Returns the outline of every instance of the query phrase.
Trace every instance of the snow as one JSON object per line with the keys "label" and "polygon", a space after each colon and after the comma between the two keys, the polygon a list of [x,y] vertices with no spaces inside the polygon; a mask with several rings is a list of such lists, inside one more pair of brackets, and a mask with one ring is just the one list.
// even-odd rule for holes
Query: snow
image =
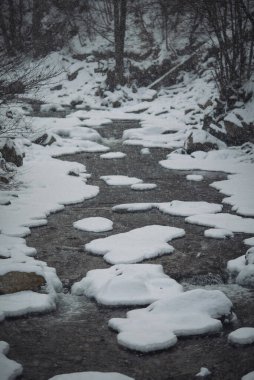
{"label": "snow", "polygon": [[242,380],[254,380],[254,371],[251,372],[245,375],[240,379]]}
{"label": "snow", "polygon": [[254,237],[250,238],[244,240],[244,244],[251,246],[254,246]]}
{"label": "snow", "polygon": [[157,187],[157,185],[153,183],[137,183],[139,184],[135,184],[131,185],[131,189],[134,190],[140,191],[147,190],[151,190]]}
{"label": "snow", "polygon": [[243,345],[250,344],[254,343],[254,328],[252,327],[243,327],[231,332],[228,336],[228,341],[233,344]]}
{"label": "snow", "polygon": [[217,290],[209,291],[201,289],[196,289],[179,294],[172,298],[164,298],[153,303],[145,309],[141,309],[133,310],[127,313],[127,318],[112,318],[109,322],[109,326],[119,332],[117,339],[119,344],[136,351],[147,352],[164,349],[174,346],[177,342],[177,336],[185,336],[200,335],[208,333],[218,333],[222,328],[222,322],[218,319],[224,316],[230,316],[232,305],[231,301],[221,292]]}
{"label": "snow", "polygon": [[122,374],[113,372],[80,372],[76,373],[71,373],[67,374],[57,375],[49,379],[50,380],[134,380],[134,379]]}
{"label": "snow", "polygon": [[113,222],[110,220],[106,218],[100,217],[88,217],[90,218],[85,218],[81,220],[74,222],[73,225],[76,228],[83,231],[94,232],[102,232],[109,231],[113,229]]}
{"label": "snow", "polygon": [[104,238],[94,240],[85,245],[85,250],[96,255],[102,255],[105,261],[111,264],[130,263],[136,263],[146,259],[172,253],[174,249],[171,245],[167,244],[167,242],[175,238],[181,237],[185,235],[184,230],[179,228],[156,225],[151,225],[132,230],[127,232],[114,235]]}
{"label": "snow", "polygon": [[248,287],[253,288],[254,286],[254,247],[252,247],[247,250],[246,254],[239,257],[235,259],[228,261],[227,266],[227,270],[232,274],[233,278],[237,284]]}
{"label": "snow", "polygon": [[8,359],[6,356],[8,354],[9,350],[9,345],[8,343],[4,341],[0,341],[0,370],[1,368],[0,379],[3,380],[13,380],[18,376],[22,374],[23,370],[22,365],[13,360]]}
{"label": "snow", "polygon": [[206,377],[210,375],[211,375],[211,371],[207,368],[205,367],[201,367],[199,372],[194,376],[199,377],[203,377],[201,378]]}
{"label": "snow", "polygon": [[150,149],[148,148],[143,148],[140,150],[141,154],[146,155],[150,154]]}
{"label": "snow", "polygon": [[201,175],[197,175],[193,174],[191,175],[187,175],[186,178],[187,180],[192,181],[198,181],[196,182],[201,181],[205,178]]}
{"label": "snow", "polygon": [[162,266],[153,264],[122,264],[115,265],[107,269],[99,269],[89,271],[86,276],[79,282],[75,283],[72,287],[72,294],[79,295],[84,295],[95,298],[97,302],[106,305],[112,305],[116,306],[125,305],[146,305],[164,297],[172,297],[182,291],[182,286],[168,276],[164,274]]}
{"label": "snow", "polygon": [[193,215],[186,218],[186,222],[203,226],[225,229],[234,232],[250,233],[254,233],[254,219],[250,218],[244,218],[240,216],[224,213],[219,213],[217,214],[205,214]]}
{"label": "snow", "polygon": [[232,232],[232,231],[225,229],[217,228],[214,228],[206,230],[205,229],[204,236],[211,238],[220,239],[229,238],[234,236]]}
{"label": "snow", "polygon": [[49,312],[55,310],[56,306],[54,298],[51,295],[38,293],[31,291],[24,291],[0,296],[0,320],[2,320],[6,317],[15,317],[24,315],[30,313],[40,313]]}
{"label": "snow", "polygon": [[130,177],[122,175],[108,175],[106,176],[101,176],[100,178],[105,181],[108,185],[113,186],[129,186],[135,184],[144,182],[142,180],[135,177]]}
{"label": "snow", "polygon": [[207,153],[203,152],[201,156],[197,151],[190,155],[185,155],[177,153],[172,153],[167,156],[167,160],[160,161],[160,164],[167,169],[184,170],[196,170],[221,171],[232,174],[228,176],[228,180],[218,181],[210,184],[228,197],[223,199],[223,203],[231,204],[232,210],[243,216],[254,216],[254,211],[253,190],[254,184],[253,167],[254,149],[254,145],[250,143],[247,143],[242,146],[223,149],[216,151],[211,151]]}
{"label": "snow", "polygon": [[27,247],[25,239],[17,237],[15,237],[4,235],[0,233],[0,258],[18,257],[18,256],[22,257],[27,255],[28,256],[34,256],[36,253],[36,249],[32,247]]}
{"label": "snow", "polygon": [[187,201],[175,201],[170,202],[154,203],[134,203],[117,205],[112,208],[113,211],[126,211],[130,212],[143,211],[147,211],[153,209],[151,208],[156,208],[160,211],[167,214],[178,216],[185,216],[198,215],[204,213],[211,214],[220,212],[222,209],[222,205],[200,201],[195,202],[195,201],[191,202]]}
{"label": "snow", "polygon": [[110,152],[100,155],[100,158],[105,159],[116,159],[123,158],[127,155],[125,153],[121,152]]}

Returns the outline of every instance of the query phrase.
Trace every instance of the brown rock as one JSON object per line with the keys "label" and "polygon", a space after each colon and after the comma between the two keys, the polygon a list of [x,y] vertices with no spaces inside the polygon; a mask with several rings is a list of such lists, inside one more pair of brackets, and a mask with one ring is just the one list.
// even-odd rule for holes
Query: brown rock
{"label": "brown rock", "polygon": [[4,275],[0,276],[0,294],[6,294],[18,292],[26,290],[31,290],[36,291],[40,289],[45,283],[45,278],[33,272],[27,273],[29,272],[25,272],[11,271],[13,272],[9,272]]}

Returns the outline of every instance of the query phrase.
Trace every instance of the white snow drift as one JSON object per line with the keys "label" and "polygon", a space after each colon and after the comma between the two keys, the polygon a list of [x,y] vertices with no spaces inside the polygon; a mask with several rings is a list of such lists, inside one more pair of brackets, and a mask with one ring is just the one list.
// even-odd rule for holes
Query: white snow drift
{"label": "white snow drift", "polygon": [[49,379],[50,380],[134,380],[134,379],[122,374],[113,372],[109,373],[97,372],[80,372],[76,373],[71,373],[67,374],[57,375]]}
{"label": "white snow drift", "polygon": [[243,327],[231,332],[228,336],[228,341],[233,344],[243,345],[250,344],[254,343],[254,328],[252,327]]}
{"label": "white snow drift", "polygon": [[107,176],[101,176],[100,178],[105,181],[108,185],[113,186],[129,186],[135,184],[144,182],[142,180],[135,177],[130,177],[122,175],[109,175]]}

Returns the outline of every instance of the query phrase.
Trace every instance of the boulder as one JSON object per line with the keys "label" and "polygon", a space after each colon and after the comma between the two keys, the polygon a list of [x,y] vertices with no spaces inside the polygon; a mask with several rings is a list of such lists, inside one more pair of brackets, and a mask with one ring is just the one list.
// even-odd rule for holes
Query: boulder
{"label": "boulder", "polygon": [[33,272],[28,272],[30,273],[24,272],[12,271],[0,276],[0,294],[6,294],[18,292],[26,290],[30,290],[35,291],[39,290],[44,284],[45,286],[45,278]]}
{"label": "boulder", "polygon": [[32,139],[32,142],[36,144],[44,146],[53,144],[56,140],[54,136],[48,133],[45,132],[39,135],[38,135]]}
{"label": "boulder", "polygon": [[227,118],[224,119],[224,124],[227,136],[227,140],[230,145],[241,145],[246,142],[253,142],[254,144],[254,124],[250,124],[242,123],[238,120],[236,119],[234,120]]}
{"label": "boulder", "polygon": [[4,139],[0,139],[0,152],[2,157],[6,162],[10,162],[14,164],[19,167],[20,166],[22,166],[23,162],[23,155],[19,148],[18,148],[13,140],[9,138],[2,138]]}
{"label": "boulder", "polygon": [[186,140],[184,144],[184,148],[188,154],[190,154],[196,151],[202,151],[207,152],[211,150],[217,150],[226,147],[225,143],[213,136],[209,133],[203,130],[193,130],[189,135]]}

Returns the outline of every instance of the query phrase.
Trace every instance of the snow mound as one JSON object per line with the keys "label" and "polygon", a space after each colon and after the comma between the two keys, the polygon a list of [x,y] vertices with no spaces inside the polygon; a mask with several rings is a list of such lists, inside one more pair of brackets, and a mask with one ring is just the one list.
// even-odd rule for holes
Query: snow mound
{"label": "snow mound", "polygon": [[134,380],[134,379],[122,374],[118,373],[114,373],[90,372],[80,372],[76,373],[72,373],[68,374],[57,375],[49,379],[50,380]]}
{"label": "snow mound", "polygon": [[171,202],[153,203],[139,203],[123,204],[112,207],[113,211],[126,211],[130,212],[143,211],[147,211],[153,209],[151,208],[156,208],[160,211],[164,213],[176,216],[185,216],[198,215],[204,213],[219,213],[222,209],[222,205],[218,204],[210,203],[202,201],[193,202],[185,201],[178,201],[176,200]]}
{"label": "snow mound", "polygon": [[173,297],[182,291],[182,286],[168,276],[164,274],[162,266],[153,264],[123,264],[113,266],[107,269],[102,269],[92,270],[87,273],[86,277],[72,286],[72,294],[79,295],[84,295],[95,298],[97,302],[107,305],[146,305],[164,297]]}
{"label": "snow mound", "polygon": [[26,242],[24,238],[15,237],[4,235],[0,233],[0,257],[7,258],[21,256],[32,256],[36,254],[36,250],[35,248],[26,246]]}
{"label": "snow mound", "polygon": [[211,375],[211,371],[207,368],[205,367],[201,367],[199,372],[194,376],[202,378],[204,377],[208,377],[207,376]]}
{"label": "snow mound", "polygon": [[193,174],[192,175],[188,175],[187,174],[186,179],[192,181],[198,181],[196,182],[201,181],[205,178],[201,175],[197,175]]}
{"label": "snow mound", "polygon": [[171,245],[167,244],[167,242],[175,238],[181,237],[185,235],[185,231],[182,229],[158,225],[151,225],[139,228],[123,233],[114,235],[104,238],[94,240],[84,246],[86,250],[96,255],[102,255],[105,260],[106,261],[111,264],[130,263],[136,263],[142,261],[142,260],[151,258],[166,254],[172,253],[174,249]]}
{"label": "snow mound", "polygon": [[127,155],[125,153],[121,152],[110,152],[100,155],[100,158],[105,159],[116,159],[123,158]]}
{"label": "snow mound", "polygon": [[35,312],[42,313],[51,311],[55,309],[56,307],[54,299],[52,295],[36,293],[32,291],[24,291],[20,292],[6,295],[0,295],[0,320],[2,320],[6,317],[15,317],[25,315],[29,313],[33,313]]}
{"label": "snow mound", "polygon": [[226,229],[216,228],[211,228],[213,229],[209,229],[204,232],[204,236],[211,238],[220,239],[228,238],[233,237],[233,235],[232,231]]}
{"label": "snow mound", "polygon": [[245,238],[244,243],[245,245],[254,246],[254,237],[246,239]]}
{"label": "snow mound", "polygon": [[240,379],[242,380],[254,380],[254,371],[251,372],[245,375]]}
{"label": "snow mound", "polygon": [[144,182],[142,180],[135,177],[130,177],[122,175],[109,175],[107,176],[101,176],[100,178],[105,181],[108,185],[113,186],[129,186],[135,184]]}
{"label": "snow mound", "polygon": [[119,332],[117,339],[119,344],[133,350],[144,352],[165,349],[175,345],[177,341],[177,336],[186,336],[199,335],[209,333],[216,333],[222,329],[222,323],[219,318],[231,315],[232,303],[223,293],[217,290],[210,291],[201,289],[197,289],[182,293],[172,298],[164,298],[155,302],[146,308],[142,309],[133,310],[127,313],[127,318],[114,318],[109,321],[109,326]]}
{"label": "snow mound", "polygon": [[22,366],[18,363],[15,361],[11,360],[6,357],[9,351],[9,344],[3,341],[0,341],[0,366],[1,372],[0,376],[1,380],[13,380],[18,376],[22,374],[23,370]]}
{"label": "snow mound", "polygon": [[236,283],[242,286],[250,287],[253,288],[254,286],[254,247],[252,247],[247,250],[246,254],[239,257],[235,259],[228,261],[227,265],[227,269],[232,275],[235,280]]}
{"label": "snow mound", "polygon": [[250,344],[254,343],[254,328],[252,327],[243,327],[231,332],[228,336],[228,341],[233,344],[237,344],[242,345]]}
{"label": "snow mound", "polygon": [[186,218],[186,222],[203,226],[213,227],[215,228],[226,229],[233,232],[254,233],[254,218],[244,218],[240,216],[224,213],[220,213],[218,214],[206,214],[194,215]]}
{"label": "snow mound", "polygon": [[131,189],[134,190],[140,191],[147,190],[151,190],[157,187],[157,185],[152,183],[137,183],[139,184],[135,184],[131,185]]}
{"label": "snow mound", "polygon": [[90,218],[85,218],[81,220],[74,222],[73,225],[76,228],[83,231],[94,232],[103,232],[108,231],[113,229],[113,222],[110,220],[106,218],[102,217],[88,217]]}

